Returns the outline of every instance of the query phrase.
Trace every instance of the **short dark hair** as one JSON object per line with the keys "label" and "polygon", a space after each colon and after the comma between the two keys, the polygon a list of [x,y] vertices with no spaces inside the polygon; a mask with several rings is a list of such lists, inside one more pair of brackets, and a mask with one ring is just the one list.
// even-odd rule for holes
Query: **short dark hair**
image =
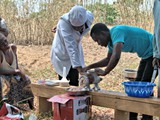
{"label": "short dark hair", "polygon": [[107,26],[103,23],[96,23],[92,28],[90,34],[91,37],[93,33],[94,34],[98,34],[97,35],[101,33],[102,31],[109,32],[109,30]]}

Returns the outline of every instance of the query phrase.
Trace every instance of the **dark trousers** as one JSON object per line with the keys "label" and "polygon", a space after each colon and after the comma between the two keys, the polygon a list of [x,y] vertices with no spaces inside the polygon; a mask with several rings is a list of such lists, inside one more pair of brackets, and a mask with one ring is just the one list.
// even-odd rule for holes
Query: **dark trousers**
{"label": "dark trousers", "polygon": [[[152,60],[153,62],[153,57],[150,57],[146,59],[141,59],[137,73],[137,77],[136,77],[135,81],[141,81],[144,82],[142,81],[147,82],[151,82],[151,79],[153,71]],[[130,112],[130,120],[137,120],[138,113],[134,113]],[[144,113],[142,116],[142,120],[153,120],[153,117],[148,115],[144,115]],[[140,105],[139,107],[141,107]]]}
{"label": "dark trousers", "polygon": [[[79,81],[78,83],[79,76],[79,73],[77,69],[74,69],[71,67],[67,76],[67,80],[70,80],[69,84],[73,86],[78,86]],[[60,81],[62,78],[59,74],[58,76]]]}

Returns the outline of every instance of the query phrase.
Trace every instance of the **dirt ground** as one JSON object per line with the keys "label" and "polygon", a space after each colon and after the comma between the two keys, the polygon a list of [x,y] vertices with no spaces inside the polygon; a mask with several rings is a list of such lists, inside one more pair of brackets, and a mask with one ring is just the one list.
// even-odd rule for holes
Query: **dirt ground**
{"label": "dirt ground", "polygon": [[[18,59],[20,68],[24,70],[27,74],[29,74],[32,79],[33,77],[33,82],[36,82],[36,79],[44,79],[48,77],[55,77],[56,79],[56,73],[55,75],[54,69],[50,61],[50,55],[51,45],[45,46],[24,46],[18,45]],[[85,37],[82,43],[83,45],[84,50],[85,60],[86,65],[97,61],[106,57],[107,53],[107,49],[103,47],[96,45],[98,44],[94,42],[89,38],[91,37]],[[119,77],[123,79],[123,69],[128,68],[136,69],[138,66],[139,59],[135,54],[123,53],[120,61],[116,68],[107,76],[103,78],[108,79],[106,78],[111,77],[115,78],[119,76]],[[47,76],[42,76],[41,74],[45,73],[52,73]]]}
{"label": "dirt ground", "polygon": [[[20,68],[24,70],[26,74],[30,76],[32,82],[36,82],[37,80],[42,79],[52,78],[57,79],[56,72],[55,74],[54,69],[50,61],[50,55],[51,45],[45,46],[24,46],[18,45],[18,59]],[[137,69],[138,65],[140,59],[138,58],[136,54],[122,53],[121,58],[116,68],[108,75],[104,77],[103,76],[103,80],[100,84],[101,88],[103,89],[115,91],[123,91],[124,93],[124,89],[121,83],[126,80],[123,75],[123,71],[125,68],[136,69]],[[101,59],[106,57],[107,53],[107,49],[103,47],[99,46],[88,37],[85,37],[82,43],[83,43],[84,52],[86,65],[88,65]],[[102,108],[94,106],[92,112],[93,110],[93,118],[95,118],[95,120],[113,120],[113,115],[114,111],[112,109]],[[51,117],[49,120],[52,119]]]}

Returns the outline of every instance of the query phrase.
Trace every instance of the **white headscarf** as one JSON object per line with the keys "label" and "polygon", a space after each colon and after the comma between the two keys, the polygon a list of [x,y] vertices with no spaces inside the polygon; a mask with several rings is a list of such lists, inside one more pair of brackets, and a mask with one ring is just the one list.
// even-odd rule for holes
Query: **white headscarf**
{"label": "white headscarf", "polygon": [[82,26],[87,20],[87,16],[86,9],[84,7],[76,5],[77,6],[72,7],[70,11],[69,12],[69,20],[72,25],[77,27],[78,26]]}
{"label": "white headscarf", "polygon": [[3,18],[1,18],[0,23],[0,28],[3,29],[4,34],[3,32],[3,34],[6,36],[8,36],[9,32],[6,22]]}
{"label": "white headscarf", "polygon": [[1,28],[6,29],[8,30],[5,20],[2,18],[0,22],[0,26]]}

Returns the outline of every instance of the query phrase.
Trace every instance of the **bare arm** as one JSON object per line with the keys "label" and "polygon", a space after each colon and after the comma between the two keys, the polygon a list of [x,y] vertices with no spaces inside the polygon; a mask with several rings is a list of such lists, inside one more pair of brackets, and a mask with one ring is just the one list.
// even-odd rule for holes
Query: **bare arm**
{"label": "bare arm", "polygon": [[12,69],[14,70],[6,71],[2,71],[1,70],[0,75],[16,75],[16,74],[21,76],[22,73],[21,72],[19,69]]}
{"label": "bare arm", "polygon": [[99,61],[88,66],[84,68],[83,67],[84,71],[90,70],[89,69],[101,67],[106,67],[107,66],[109,61],[112,54],[113,53],[108,53],[107,57]]}
{"label": "bare arm", "polygon": [[12,43],[11,47],[13,51],[13,52],[15,55],[16,59],[17,69],[19,68],[18,65],[17,52],[17,46],[13,44]]}
{"label": "bare arm", "polygon": [[124,43],[121,42],[117,43],[114,45],[113,52],[107,67],[104,72],[105,73],[101,75],[106,75],[107,74],[115,68],[115,67],[118,63],[121,55],[121,51],[123,44]]}
{"label": "bare arm", "polygon": [[24,73],[19,69],[18,63],[17,50],[17,46],[13,44],[12,43],[11,47],[13,51],[13,52],[15,55],[16,59],[17,69],[15,71],[17,72],[15,74],[19,75],[24,79],[26,79],[26,77]]}

